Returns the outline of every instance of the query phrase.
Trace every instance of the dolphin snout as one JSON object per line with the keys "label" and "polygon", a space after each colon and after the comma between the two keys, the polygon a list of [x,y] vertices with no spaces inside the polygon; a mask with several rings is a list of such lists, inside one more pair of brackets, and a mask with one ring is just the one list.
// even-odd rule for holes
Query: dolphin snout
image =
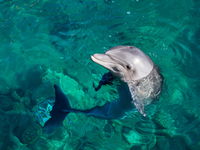
{"label": "dolphin snout", "polygon": [[111,60],[109,56],[105,54],[93,54],[95,55],[91,55],[91,59],[95,62],[97,63],[100,62],[110,62]]}
{"label": "dolphin snout", "polygon": [[97,59],[99,60],[103,60],[105,56],[105,54],[93,54],[95,55],[91,55],[91,58],[93,61]]}

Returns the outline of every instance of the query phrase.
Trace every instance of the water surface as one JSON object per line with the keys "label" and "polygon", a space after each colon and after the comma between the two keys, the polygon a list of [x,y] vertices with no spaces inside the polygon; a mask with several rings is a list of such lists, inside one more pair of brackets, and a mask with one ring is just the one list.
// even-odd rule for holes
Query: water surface
{"label": "water surface", "polygon": [[[168,0],[152,1],[142,0],[32,0],[27,1],[7,0],[0,0],[0,7],[0,117],[0,138],[0,149],[5,150],[9,149],[38,150],[48,149],[79,150],[170,150],[200,150],[200,104],[199,100],[200,92],[200,58],[200,2],[196,0],[182,0],[176,1]],[[96,93],[92,87],[93,81],[96,85],[107,70],[97,65],[90,60],[90,54],[101,53],[116,45],[132,45],[141,49],[152,58],[159,68],[164,78],[164,86],[159,101],[145,108],[149,117],[144,118],[136,111],[127,114],[125,118],[111,121],[97,119],[80,114],[69,114],[64,122],[64,127],[59,129],[52,135],[44,135],[41,131],[41,127],[34,118],[34,108],[41,102],[54,96],[53,83],[59,84],[68,96],[72,107],[76,108],[85,109],[117,99],[116,86],[106,86]]]}

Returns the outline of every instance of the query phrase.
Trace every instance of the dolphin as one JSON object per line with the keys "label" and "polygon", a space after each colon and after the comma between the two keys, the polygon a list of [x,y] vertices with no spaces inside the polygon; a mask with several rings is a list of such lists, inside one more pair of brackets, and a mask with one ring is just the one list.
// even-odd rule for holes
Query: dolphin
{"label": "dolphin", "polygon": [[135,106],[138,111],[144,116],[146,116],[146,113],[144,111],[144,106],[150,104],[160,93],[163,79],[156,66],[150,58],[150,57],[145,54],[144,52],[137,48],[133,46],[118,46],[112,48],[105,52],[105,54],[95,54],[91,56],[91,59],[96,63],[108,69],[113,75],[117,77],[123,82],[127,84],[132,97],[132,102]]}
{"label": "dolphin", "polygon": [[55,93],[55,102],[51,112],[50,113],[51,118],[46,122],[44,126],[44,130],[48,133],[53,132],[57,127],[61,125],[66,116],[70,113],[83,113],[88,116],[92,116],[97,118],[106,119],[118,119],[122,117],[129,111],[133,110],[135,104],[136,109],[144,116],[147,116],[144,112],[144,106],[150,103],[160,92],[162,81],[162,79],[157,70],[152,60],[139,49],[135,47],[129,46],[119,46],[110,49],[104,54],[95,54],[91,56],[91,59],[98,64],[108,69],[110,72],[103,75],[102,79],[99,84],[95,89],[96,91],[100,89],[102,85],[111,84],[113,80],[118,80],[120,84],[117,87],[119,98],[110,102],[108,102],[101,106],[97,106],[90,109],[83,110],[75,109],[71,107],[66,95],[61,90],[58,85],[54,85]]}
{"label": "dolphin", "polygon": [[108,102],[101,106],[97,106],[90,109],[83,110],[79,109],[75,109],[71,107],[67,97],[58,85],[54,85],[55,93],[55,102],[52,109],[50,113],[50,119],[46,121],[44,125],[43,130],[45,133],[51,133],[55,131],[58,127],[62,125],[62,123],[67,115],[70,113],[83,113],[87,115],[88,116],[92,116],[101,119],[105,119],[109,120],[112,119],[116,119],[124,116],[127,111],[133,109],[133,105],[132,107],[131,102],[132,99],[127,84],[121,83],[119,87],[118,86],[119,96],[119,100],[115,100],[111,102]]}

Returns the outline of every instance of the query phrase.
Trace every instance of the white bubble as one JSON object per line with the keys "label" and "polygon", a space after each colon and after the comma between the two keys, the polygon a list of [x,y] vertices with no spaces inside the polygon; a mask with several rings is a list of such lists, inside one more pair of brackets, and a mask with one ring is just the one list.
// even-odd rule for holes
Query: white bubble
{"label": "white bubble", "polygon": [[129,15],[132,13],[129,11],[125,12]]}

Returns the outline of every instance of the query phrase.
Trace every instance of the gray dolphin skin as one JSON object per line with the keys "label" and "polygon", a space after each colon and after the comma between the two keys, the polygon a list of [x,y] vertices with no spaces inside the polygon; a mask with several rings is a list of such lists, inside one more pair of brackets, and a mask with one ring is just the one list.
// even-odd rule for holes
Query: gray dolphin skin
{"label": "gray dolphin skin", "polygon": [[130,46],[119,46],[113,48],[109,50],[104,54],[95,54],[91,56],[91,59],[98,64],[108,69],[110,72],[105,74],[99,84],[95,89],[96,91],[100,89],[102,85],[110,84],[114,79],[119,81],[117,88],[119,96],[119,99],[108,102],[101,106],[97,106],[90,109],[82,110],[71,108],[70,104],[66,96],[58,86],[54,84],[55,92],[55,102],[52,111],[50,112],[51,118],[46,122],[44,126],[44,130],[50,133],[55,130],[58,126],[62,125],[62,123],[66,116],[70,113],[83,113],[87,115],[103,119],[117,119],[123,117],[128,111],[133,110],[134,106],[143,116],[147,116],[144,111],[144,106],[150,104],[152,100],[158,96],[161,90],[162,79],[155,66],[151,59],[140,50],[138,48]]}
{"label": "gray dolphin skin", "polygon": [[161,90],[162,80],[162,78],[152,60],[139,49],[135,47],[131,46],[118,46],[113,48],[112,48],[103,54],[95,54],[91,56],[91,59],[96,63],[106,68],[123,82],[127,83],[130,92],[132,97],[132,101],[137,109],[143,116],[147,116],[146,115],[144,111],[144,106],[150,104],[154,98],[155,99],[158,96]]}

